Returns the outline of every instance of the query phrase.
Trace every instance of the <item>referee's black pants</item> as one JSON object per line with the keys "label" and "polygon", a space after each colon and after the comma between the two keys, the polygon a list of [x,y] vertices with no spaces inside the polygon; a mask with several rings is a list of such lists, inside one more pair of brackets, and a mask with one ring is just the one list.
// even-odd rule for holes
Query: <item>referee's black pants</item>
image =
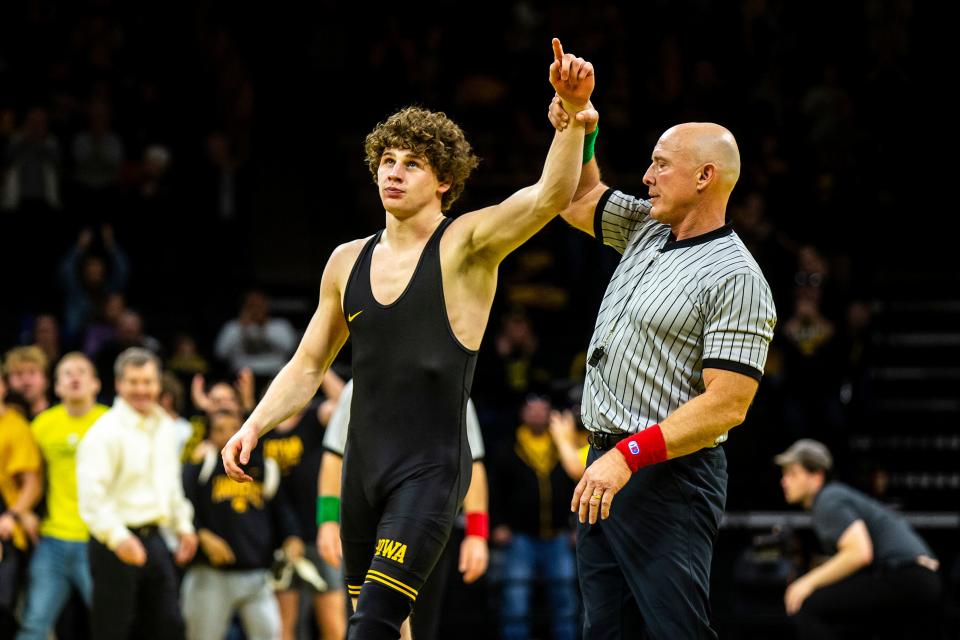
{"label": "referee's black pants", "polygon": [[861,571],[845,579],[817,590],[810,595],[794,618],[798,639],[803,640],[826,640],[859,637],[873,637],[876,632],[883,638],[910,640],[917,638],[940,638],[941,595],[942,585],[938,573],[917,564],[907,564],[896,568],[878,568]]}
{"label": "referee's black pants", "polygon": [[139,537],[147,553],[147,562],[141,568],[125,564],[110,549],[91,538],[89,545],[90,568],[93,580],[93,601],[91,613],[92,640],[184,640],[184,626],[180,611],[177,578],[172,556],[159,532],[153,528]]}
{"label": "referee's black pants", "polygon": [[[584,640],[622,640],[648,638],[652,640],[688,640],[715,639],[717,635],[710,625],[709,584],[713,548],[725,504],[727,477],[725,454],[719,446],[638,470],[614,499],[609,518],[594,525],[580,524],[577,531],[577,563],[584,608]],[[590,448],[588,465],[605,452]]]}

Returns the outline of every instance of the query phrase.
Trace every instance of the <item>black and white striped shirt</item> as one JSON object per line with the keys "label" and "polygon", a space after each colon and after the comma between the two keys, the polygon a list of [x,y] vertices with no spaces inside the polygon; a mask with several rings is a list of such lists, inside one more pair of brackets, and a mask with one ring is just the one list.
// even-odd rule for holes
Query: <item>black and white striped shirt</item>
{"label": "black and white striped shirt", "polygon": [[673,239],[670,227],[649,218],[650,203],[610,188],[598,202],[594,224],[596,237],[623,255],[603,297],[588,355],[603,345],[604,355],[596,365],[587,367],[582,409],[583,422],[589,430],[609,432],[637,432],[668,417],[674,410],[704,391],[703,368],[725,369],[761,379],[777,316],[769,286],[755,260],[729,225],[702,235],[679,241]]}

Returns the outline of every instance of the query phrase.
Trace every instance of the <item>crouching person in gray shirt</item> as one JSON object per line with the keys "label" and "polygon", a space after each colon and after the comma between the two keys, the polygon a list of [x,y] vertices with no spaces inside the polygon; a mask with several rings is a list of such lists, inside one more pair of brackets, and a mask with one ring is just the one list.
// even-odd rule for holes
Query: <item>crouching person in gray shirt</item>
{"label": "crouching person in gray shirt", "polygon": [[823,640],[844,637],[845,629],[884,629],[884,637],[937,638],[941,585],[937,571],[939,564],[926,544],[902,517],[868,496],[839,482],[828,481],[833,458],[823,443],[803,438],[774,459],[782,470],[782,485],[787,503],[800,504],[810,511],[815,532],[825,550],[833,555],[826,562],[802,576],[788,586],[785,595],[786,611],[794,618],[799,638]]}

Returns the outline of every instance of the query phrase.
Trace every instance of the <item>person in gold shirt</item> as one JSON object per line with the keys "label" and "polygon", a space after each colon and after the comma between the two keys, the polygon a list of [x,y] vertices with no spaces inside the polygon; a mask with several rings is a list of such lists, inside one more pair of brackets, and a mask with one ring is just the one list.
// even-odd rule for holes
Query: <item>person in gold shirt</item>
{"label": "person in gold shirt", "polygon": [[64,355],[55,369],[55,392],[61,403],[39,414],[30,425],[40,448],[45,466],[47,489],[47,514],[40,526],[40,539],[30,563],[26,607],[17,640],[45,640],[73,590],[77,591],[89,609],[92,599],[92,583],[87,556],[88,531],[79,514],[76,475],[76,456],[77,446],[88,430],[109,408],[95,402],[100,389],[100,382],[93,364],[83,353],[74,352]]}
{"label": "person in gold shirt", "polygon": [[49,381],[47,374],[49,364],[46,356],[40,348],[34,345],[15,347],[7,352],[4,359],[3,369],[9,389],[21,395],[27,404],[27,417],[31,419],[50,407],[48,392]]}
{"label": "person in gold shirt", "polygon": [[3,403],[7,392],[6,380],[0,375],[0,546],[0,625],[0,637],[10,637],[15,626],[12,610],[16,602],[28,540],[37,537],[37,519],[32,510],[41,493],[40,456],[25,418],[16,411]]}

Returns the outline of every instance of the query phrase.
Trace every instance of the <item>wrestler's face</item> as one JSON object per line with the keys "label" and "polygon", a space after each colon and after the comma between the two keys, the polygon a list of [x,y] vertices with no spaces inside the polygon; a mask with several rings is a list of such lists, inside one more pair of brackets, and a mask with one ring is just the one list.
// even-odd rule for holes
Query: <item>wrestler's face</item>
{"label": "wrestler's face", "polygon": [[644,176],[643,181],[649,188],[649,200],[652,206],[650,216],[662,224],[674,224],[683,220],[696,203],[698,167],[684,148],[682,138],[671,130],[662,136],[653,150],[651,163]]}
{"label": "wrestler's face", "polygon": [[434,170],[423,157],[418,156],[407,150],[392,148],[387,148],[382,154],[377,174],[380,197],[386,210],[397,217],[405,218],[411,216],[428,207],[435,206],[439,211],[442,194],[449,189],[450,184],[439,181]]}
{"label": "wrestler's face", "polygon": [[822,484],[822,475],[818,472],[810,472],[799,463],[792,463],[783,466],[781,484],[787,504],[803,504],[812,499]]}

